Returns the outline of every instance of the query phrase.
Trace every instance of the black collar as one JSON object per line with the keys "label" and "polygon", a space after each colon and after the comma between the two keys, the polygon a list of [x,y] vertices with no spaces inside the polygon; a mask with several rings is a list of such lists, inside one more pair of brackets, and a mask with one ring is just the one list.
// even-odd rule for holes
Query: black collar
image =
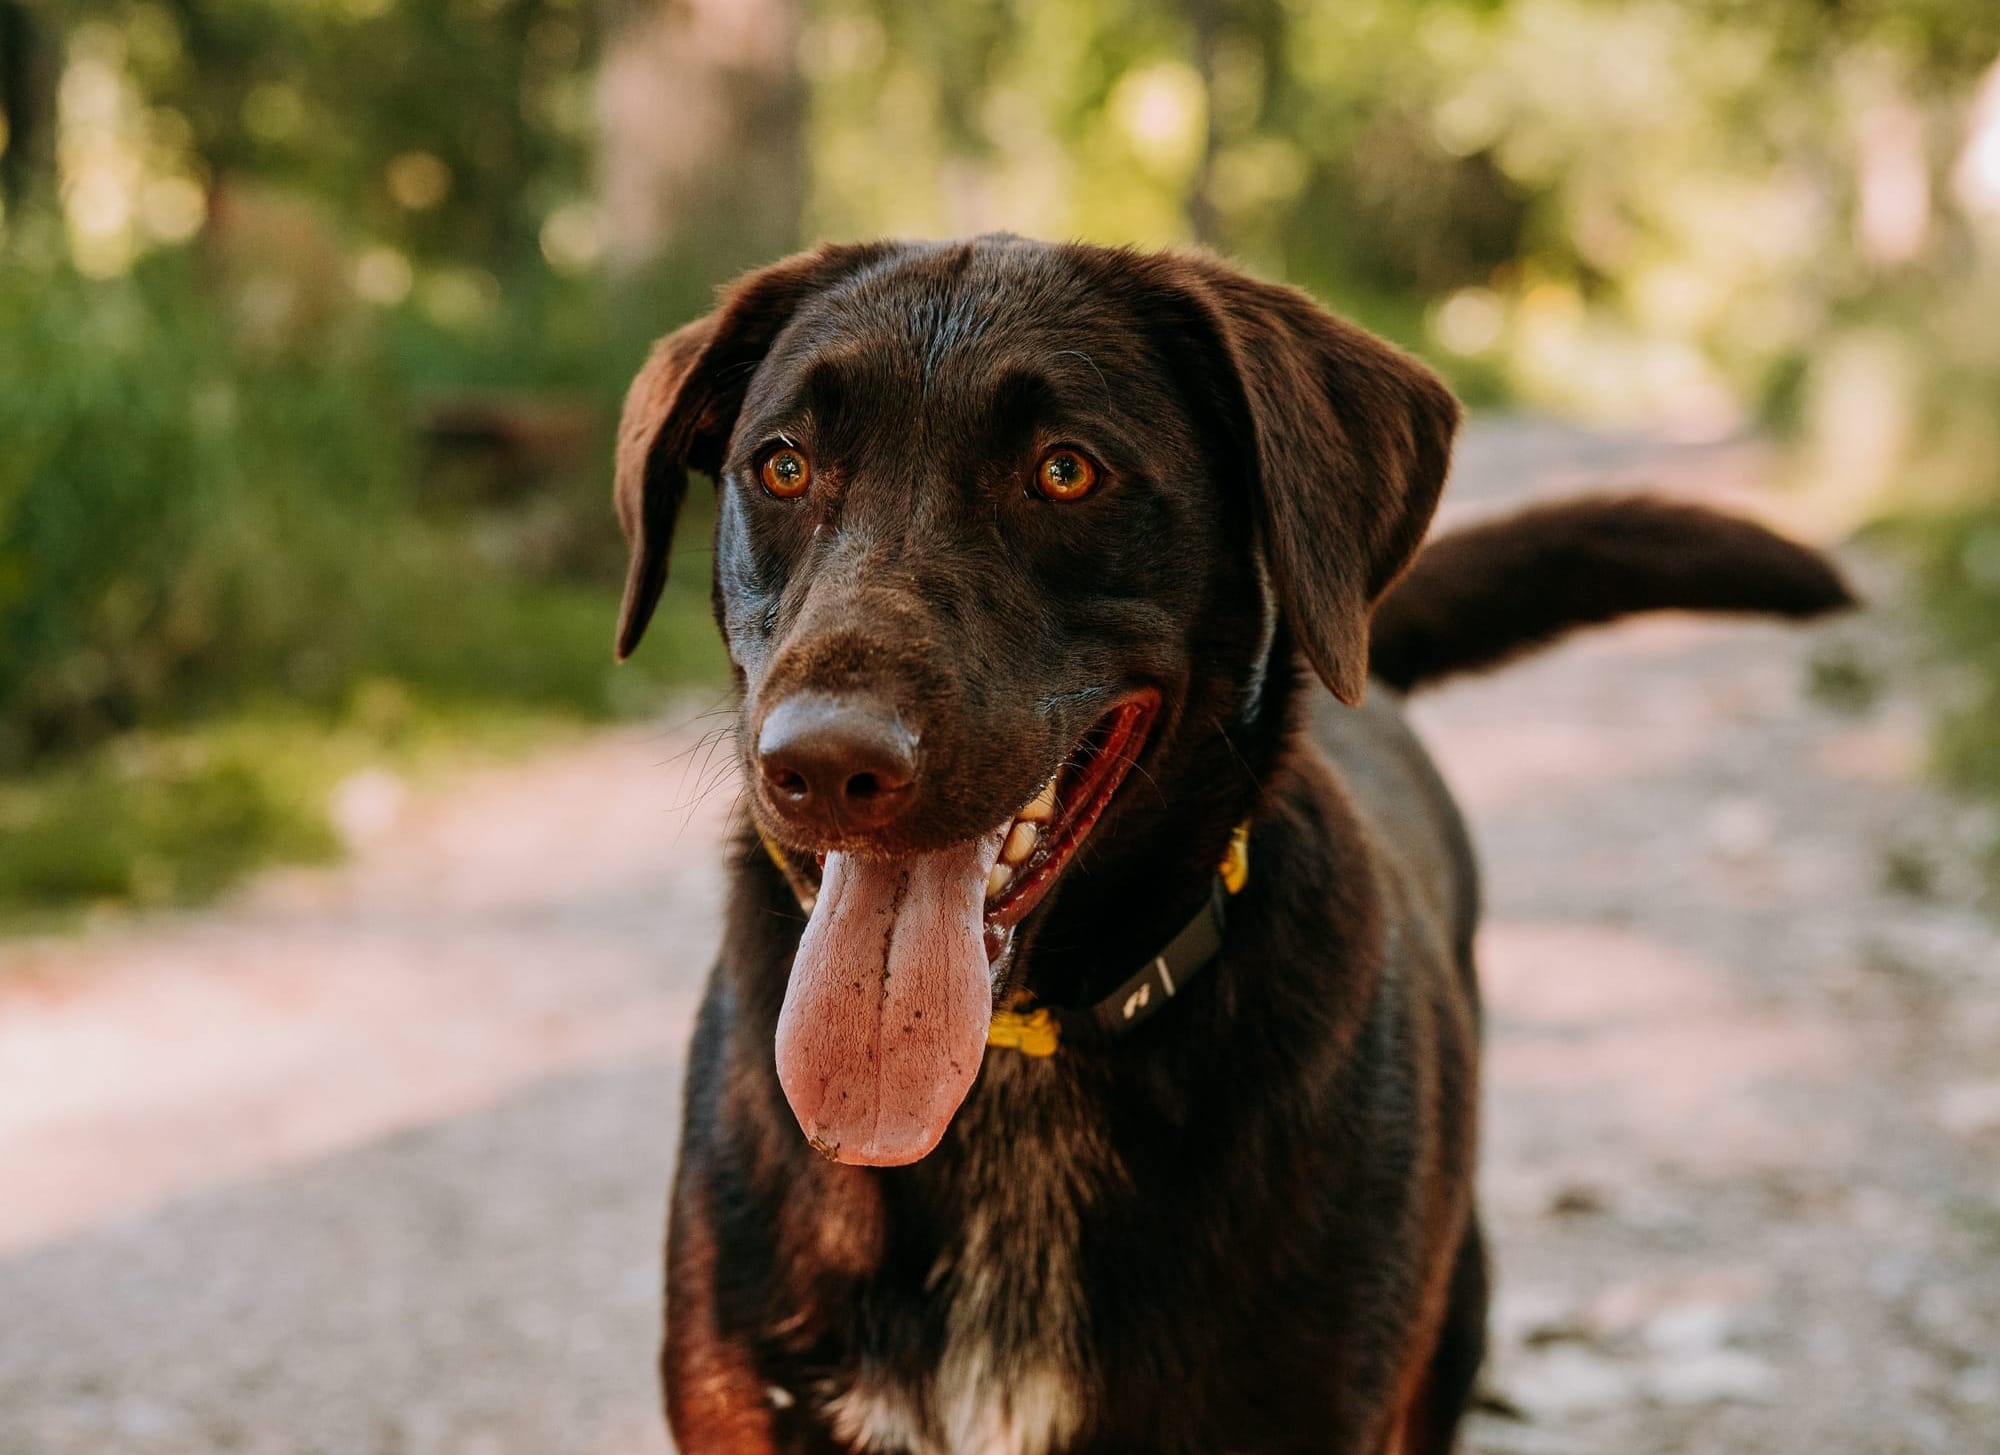
{"label": "black collar", "polygon": [[1248,880],[1248,820],[1236,827],[1204,903],[1166,946],[1109,994],[1091,1005],[1080,1007],[1039,1005],[1024,1000],[994,1014],[986,1044],[1038,1057],[1053,1055],[1065,1040],[1110,1039],[1130,1031],[1161,1010],[1214,962],[1222,948],[1227,930],[1227,902]]}
{"label": "black collar", "polygon": [[1029,1001],[995,1013],[989,1028],[987,1046],[1015,1050],[1031,1056],[1053,1055],[1065,1039],[1109,1038],[1128,1032],[1161,1010],[1219,956],[1226,929],[1226,904],[1229,894],[1221,874],[1216,875],[1204,904],[1162,951],[1100,1001],[1085,1007],[1038,1006]]}

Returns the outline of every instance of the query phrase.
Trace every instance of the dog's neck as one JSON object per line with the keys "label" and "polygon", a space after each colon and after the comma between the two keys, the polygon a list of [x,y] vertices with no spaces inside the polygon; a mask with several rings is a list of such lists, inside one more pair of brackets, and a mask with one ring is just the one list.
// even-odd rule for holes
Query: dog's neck
{"label": "dog's neck", "polygon": [[[1296,725],[1301,678],[1291,644],[1281,629],[1253,698],[1228,717],[1199,701],[1183,716],[1178,735],[1185,739],[1145,778],[1127,784],[1124,792],[1157,795],[1158,805],[1126,818],[1073,869],[1033,938],[1022,946],[1011,981],[1040,1002],[1073,1006],[1093,1005],[1164,948],[1208,903],[1226,847],[1238,825],[1253,819]],[[1207,698],[1227,700],[1227,693],[1208,693]]]}

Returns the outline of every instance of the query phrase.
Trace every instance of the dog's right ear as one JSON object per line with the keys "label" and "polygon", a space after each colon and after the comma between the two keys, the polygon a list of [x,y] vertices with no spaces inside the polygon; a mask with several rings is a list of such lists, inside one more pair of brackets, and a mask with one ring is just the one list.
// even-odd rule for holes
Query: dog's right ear
{"label": "dog's right ear", "polygon": [[616,638],[616,657],[623,662],[638,645],[663,590],[676,518],[686,492],[689,467],[716,476],[750,382],[767,351],[805,298],[890,253],[888,244],[819,247],[749,273],[727,288],[717,310],[658,341],[630,387],[623,405],[616,446],[614,500],[631,552]]}

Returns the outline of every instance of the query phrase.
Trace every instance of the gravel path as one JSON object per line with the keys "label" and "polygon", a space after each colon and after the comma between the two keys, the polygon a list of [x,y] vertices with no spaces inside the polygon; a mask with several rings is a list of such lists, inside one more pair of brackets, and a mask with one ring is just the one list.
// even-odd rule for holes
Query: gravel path
{"label": "gravel path", "polygon": [[[274,875],[214,913],[101,927],[75,940],[0,945],[0,1455],[639,1455],[666,1450],[654,1396],[659,1226],[677,1113],[680,1054],[714,935],[715,843],[734,789],[707,770],[698,719],[669,729],[604,734],[401,801],[389,782],[356,792],[359,852],[343,869]],[[1475,820],[1491,888],[1483,957],[1491,1010],[1485,1195],[1500,1271],[1492,1403],[1470,1444],[1489,1455],[1752,1451],[1773,1455],[2000,1451],[2000,937],[1972,908],[1968,846],[1993,825],[1919,787],[1923,730],[1907,682],[1922,667],[1894,610],[1818,631],[1673,620],[1639,623],[1419,703],[1417,719]],[[1519,422],[1473,429],[1453,492],[1454,512],[1611,481],[1740,501],[1763,462],[1755,448],[1683,448]],[[1811,664],[1831,660],[1883,684],[1866,706],[1837,713],[1804,693]],[[1894,579],[1858,562],[1877,598],[1894,599]]]}

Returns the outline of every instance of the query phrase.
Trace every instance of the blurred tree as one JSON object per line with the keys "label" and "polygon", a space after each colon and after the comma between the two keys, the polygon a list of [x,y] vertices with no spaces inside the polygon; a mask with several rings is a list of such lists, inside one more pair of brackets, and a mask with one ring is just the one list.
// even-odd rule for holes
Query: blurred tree
{"label": "blurred tree", "polygon": [[145,109],[148,145],[187,153],[212,195],[248,184],[258,193],[281,188],[315,196],[357,242],[391,246],[407,256],[505,271],[535,258],[549,214],[586,196],[592,129],[589,98],[595,43],[593,18],[582,0],[340,0],[307,8],[243,0],[81,0],[64,11],[68,37],[131,84]]}
{"label": "blurred tree", "polygon": [[1189,234],[1196,243],[1219,248],[1227,246],[1224,218],[1216,193],[1216,165],[1227,123],[1239,131],[1260,120],[1267,92],[1265,67],[1259,63],[1247,74],[1231,70],[1233,44],[1257,47],[1257,41],[1282,31],[1282,14],[1273,3],[1227,5],[1224,0],[1182,0],[1191,42],[1192,61],[1203,90],[1200,156],[1187,190],[1186,207]]}
{"label": "blurred tree", "polygon": [[618,275],[665,274],[674,294],[703,299],[712,283],[797,247],[808,188],[802,127],[806,109],[805,84],[797,62],[802,26],[800,0],[613,0],[606,53],[599,79],[600,189],[607,263]]}
{"label": "blurred tree", "polygon": [[0,0],[0,212],[16,216],[33,196],[52,192],[55,149],[55,66],[54,39],[24,0]]}

